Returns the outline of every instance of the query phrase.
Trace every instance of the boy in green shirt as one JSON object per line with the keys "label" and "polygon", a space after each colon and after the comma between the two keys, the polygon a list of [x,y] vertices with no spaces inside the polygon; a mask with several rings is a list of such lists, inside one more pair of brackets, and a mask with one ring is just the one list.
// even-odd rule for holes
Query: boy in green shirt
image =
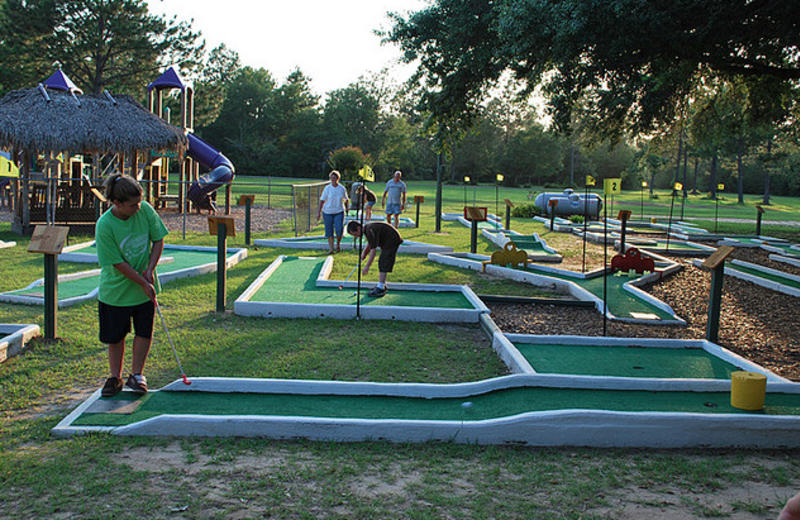
{"label": "boy in green shirt", "polygon": [[102,396],[109,397],[117,394],[122,388],[122,372],[126,336],[131,330],[131,320],[134,327],[132,370],[126,383],[136,394],[144,394],[148,391],[146,378],[141,374],[151,345],[158,283],[155,270],[164,248],[163,238],[168,234],[167,228],[151,205],[141,201],[143,191],[138,182],[131,177],[115,173],[105,181],[105,196],[112,204],[112,208],[101,216],[96,225],[96,243],[101,271],[98,297],[100,341],[108,345],[110,375],[102,390]]}

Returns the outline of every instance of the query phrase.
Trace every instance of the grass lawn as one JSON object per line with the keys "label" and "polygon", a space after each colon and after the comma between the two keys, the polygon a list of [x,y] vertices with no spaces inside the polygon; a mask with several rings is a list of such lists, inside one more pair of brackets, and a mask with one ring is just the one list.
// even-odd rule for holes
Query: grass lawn
{"label": "grass lawn", "polygon": [[[649,450],[535,449],[514,446],[394,445],[379,443],[340,444],[238,439],[143,439],[92,435],[68,439],[52,439],[48,431],[75,405],[102,384],[107,372],[105,347],[97,341],[96,303],[90,302],[58,311],[59,342],[33,341],[24,353],[0,365],[0,518],[432,518],[538,518],[542,519],[657,518],[775,518],[782,503],[800,487],[800,458],[796,451],[720,450],[660,451]],[[216,281],[214,274],[170,282],[161,297],[165,318],[188,376],[278,377],[328,380],[445,383],[479,380],[507,373],[478,327],[365,321],[256,319],[214,313]],[[480,294],[536,295],[529,287],[427,262],[422,256],[401,255],[389,281],[468,283]],[[17,240],[18,247],[0,250],[0,291],[20,288],[42,276],[42,255],[25,253],[29,239],[10,234],[10,225],[0,222],[0,240]],[[402,230],[404,238],[452,246],[461,251],[469,249],[470,231],[457,223],[443,222],[441,233],[433,233],[433,183],[410,183],[411,193],[425,195],[420,228]],[[280,254],[298,255],[298,250],[251,248],[247,259],[228,272],[228,305]],[[153,389],[180,377],[164,333],[158,328],[146,371]],[[544,232],[542,225],[514,220],[511,227],[523,233],[538,232],[568,259],[580,261],[581,243],[572,236]],[[0,323],[42,323],[42,308],[0,304]],[[215,245],[214,236],[172,233],[169,244]],[[337,254],[333,276],[343,279],[355,263],[355,252]],[[463,187],[446,187],[445,211],[458,211]],[[524,203],[527,190],[502,189],[498,196]],[[493,211],[494,187],[481,187],[478,194]],[[751,206],[725,208],[730,216],[755,214]],[[85,270],[88,266],[61,262],[59,273]],[[786,221],[800,214],[798,200],[789,200]],[[602,249],[591,245],[588,252],[594,262],[602,261]],[[479,240],[479,253],[496,250],[486,240]],[[243,234],[229,241],[230,246],[242,244]],[[798,237],[787,225],[784,233]],[[89,237],[72,237],[72,244]]]}

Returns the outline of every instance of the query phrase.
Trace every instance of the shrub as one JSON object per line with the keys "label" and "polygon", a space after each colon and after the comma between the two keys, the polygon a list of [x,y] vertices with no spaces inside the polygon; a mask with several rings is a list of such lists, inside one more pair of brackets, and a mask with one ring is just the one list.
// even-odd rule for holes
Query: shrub
{"label": "shrub", "polygon": [[532,203],[525,203],[517,205],[512,208],[511,215],[516,218],[532,218],[538,216],[542,214],[541,210]]}
{"label": "shrub", "polygon": [[569,221],[573,223],[579,224],[584,222],[584,216],[582,215],[576,215],[578,214],[569,216]]}

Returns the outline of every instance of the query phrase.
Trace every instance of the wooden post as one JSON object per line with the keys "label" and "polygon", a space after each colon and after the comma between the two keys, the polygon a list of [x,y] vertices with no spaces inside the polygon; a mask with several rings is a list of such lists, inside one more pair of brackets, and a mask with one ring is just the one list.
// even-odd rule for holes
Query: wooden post
{"label": "wooden post", "polygon": [[45,339],[51,340],[57,338],[57,317],[58,299],[57,292],[58,270],[58,256],[61,252],[65,243],[69,228],[64,226],[54,226],[36,225],[29,245],[28,252],[44,254],[44,313]]}
{"label": "wooden post", "polygon": [[231,217],[217,216],[208,216],[209,228],[210,235],[217,235],[217,287],[216,312],[221,313],[225,313],[225,306],[227,287],[227,275],[226,271],[227,249],[227,236],[235,237],[235,219]]}
{"label": "wooden post", "polygon": [[238,200],[238,206],[245,205],[245,245],[250,245],[251,231],[251,207],[256,195],[241,195]]}
{"label": "wooden post", "polygon": [[712,271],[711,287],[706,335],[707,340],[714,343],[718,342],[719,328],[719,322],[721,311],[721,305],[725,260],[735,249],[731,246],[720,246],[717,251],[707,258],[701,266]]}
{"label": "wooden post", "polygon": [[510,231],[511,229],[511,209],[512,207],[513,209],[514,205],[509,199],[504,199],[504,201],[506,205],[506,224],[505,229]]}
{"label": "wooden post", "polygon": [[424,196],[414,196],[414,201],[416,205],[416,211],[415,228],[419,228],[420,212],[420,204],[424,203]]}
{"label": "wooden post", "polygon": [[625,253],[625,244],[626,238],[627,222],[630,217],[632,213],[630,210],[620,210],[618,216],[618,220],[621,220],[622,224],[621,229],[621,234],[620,247],[619,252],[624,255]]}
{"label": "wooden post", "polygon": [[550,209],[550,231],[554,231],[554,222],[556,211],[557,206],[559,201],[556,199],[550,199],[548,202],[548,206]]}
{"label": "wooden post", "polygon": [[475,254],[477,251],[477,239],[478,223],[481,221],[486,221],[488,218],[488,208],[484,207],[464,207],[464,217],[471,222],[471,253]]}
{"label": "wooden post", "polygon": [[756,205],[757,213],[756,234],[759,238],[761,235],[761,230],[762,220],[763,214],[765,211],[761,205]]}

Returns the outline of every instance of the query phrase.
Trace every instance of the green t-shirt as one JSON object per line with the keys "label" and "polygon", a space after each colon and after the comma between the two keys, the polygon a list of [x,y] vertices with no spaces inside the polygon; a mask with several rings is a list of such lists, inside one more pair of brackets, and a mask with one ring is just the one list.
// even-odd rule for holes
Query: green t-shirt
{"label": "green t-shirt", "polygon": [[[148,202],[142,202],[140,210],[127,220],[122,220],[115,216],[111,210],[107,211],[101,216],[96,225],[96,243],[101,271],[98,299],[105,304],[117,306],[134,306],[147,302],[148,297],[139,285],[128,278],[113,266],[124,261],[138,272],[143,274],[149,263],[152,243],[161,240],[167,235],[168,231],[158,214]],[[157,278],[154,272],[157,290],[158,286]]]}

